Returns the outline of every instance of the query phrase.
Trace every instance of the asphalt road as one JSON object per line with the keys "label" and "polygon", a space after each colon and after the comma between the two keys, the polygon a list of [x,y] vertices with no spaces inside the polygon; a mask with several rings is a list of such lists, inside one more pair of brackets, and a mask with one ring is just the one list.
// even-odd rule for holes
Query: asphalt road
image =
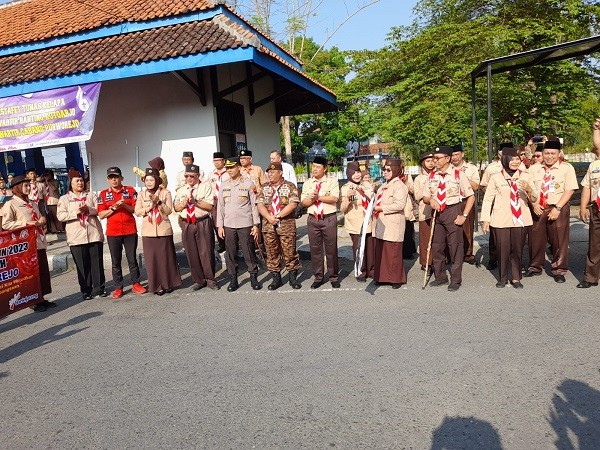
{"label": "asphalt road", "polygon": [[[424,448],[588,449],[600,447],[599,288],[575,289],[576,277],[569,273],[566,284],[557,284],[547,275],[524,280],[524,290],[494,288],[495,276],[482,267],[465,266],[463,287],[454,294],[442,287],[421,289],[422,273],[417,266],[410,268],[408,285],[400,290],[356,283],[349,275],[349,263],[343,263],[342,289],[334,290],[327,284],[317,291],[308,289],[310,270],[304,261],[303,288],[297,292],[287,286],[276,292],[252,291],[245,275],[239,292],[201,290],[192,293],[188,274],[183,288],[168,296],[127,294],[122,300],[98,299],[82,302],[73,292],[78,284],[73,270],[53,277],[53,286],[59,307],[45,314],[22,311],[0,321],[0,412],[4,425],[0,430],[1,449],[39,448]],[[580,277],[586,243],[575,240],[570,248],[574,274]]]}

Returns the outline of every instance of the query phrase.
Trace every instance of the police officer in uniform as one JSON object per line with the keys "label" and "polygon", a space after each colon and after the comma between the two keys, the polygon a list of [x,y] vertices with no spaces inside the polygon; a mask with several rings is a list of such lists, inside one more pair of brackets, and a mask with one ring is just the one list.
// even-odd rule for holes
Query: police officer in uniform
{"label": "police officer in uniform", "polygon": [[[436,169],[429,174],[429,182],[423,190],[423,200],[425,204],[429,204],[437,214],[431,249],[435,276],[435,280],[430,283],[431,286],[438,286],[449,283],[444,269],[445,263],[445,249],[448,245],[451,262],[451,277],[448,291],[455,291],[459,289],[462,282],[462,269],[464,253],[462,227],[469,214],[474,202],[474,193],[467,177],[463,172],[452,170],[450,162],[453,151],[453,147],[441,146],[435,149],[434,156],[436,163]],[[464,207],[460,204],[462,198],[466,203]]]}
{"label": "police officer in uniform", "polygon": [[241,175],[239,161],[235,159],[230,159],[224,164],[230,179],[222,183],[218,196],[218,205],[217,226],[219,236],[225,240],[227,270],[230,276],[230,283],[227,290],[233,292],[239,288],[236,258],[239,248],[241,248],[250,276],[250,282],[253,290],[259,290],[263,287],[257,280],[258,268],[256,254],[254,250],[253,238],[258,236],[260,219],[256,203],[256,195],[253,189],[253,182]]}
{"label": "police officer in uniform", "polygon": [[267,173],[270,183],[263,185],[257,199],[259,212],[263,218],[262,230],[267,254],[267,267],[272,276],[272,283],[268,286],[268,290],[275,290],[282,286],[280,259],[283,257],[289,276],[289,285],[294,289],[300,289],[301,285],[297,279],[297,274],[300,267],[299,256],[296,247],[296,235],[295,210],[300,201],[298,191],[295,185],[283,178],[283,168],[281,162],[272,162],[267,169]]}
{"label": "police officer in uniform", "polygon": [[179,222],[182,229],[182,241],[184,245],[194,285],[192,290],[198,290],[206,286],[213,290],[219,290],[215,275],[214,245],[215,245],[211,215],[214,199],[210,183],[202,182],[199,177],[200,171],[198,165],[187,165],[184,174],[186,184],[178,189],[176,195],[174,203],[174,210],[179,213]]}

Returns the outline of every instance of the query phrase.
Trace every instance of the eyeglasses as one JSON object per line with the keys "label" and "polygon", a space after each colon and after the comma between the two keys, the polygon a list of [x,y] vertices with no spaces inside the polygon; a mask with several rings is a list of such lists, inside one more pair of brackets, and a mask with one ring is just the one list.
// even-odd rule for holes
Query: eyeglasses
{"label": "eyeglasses", "polygon": [[436,160],[442,159],[444,158],[451,157],[447,155],[443,155],[445,156],[434,156],[433,159]]}
{"label": "eyeglasses", "polygon": [[390,168],[385,168],[384,167],[383,172],[392,172],[392,169]]}
{"label": "eyeglasses", "polygon": [[527,154],[524,153],[521,153],[520,152],[519,157],[523,157]]}

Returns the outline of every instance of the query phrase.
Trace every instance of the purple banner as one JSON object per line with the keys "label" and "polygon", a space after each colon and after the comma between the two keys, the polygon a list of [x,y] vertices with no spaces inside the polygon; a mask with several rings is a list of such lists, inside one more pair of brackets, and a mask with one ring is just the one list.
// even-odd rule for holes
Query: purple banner
{"label": "purple banner", "polygon": [[92,135],[101,83],[93,83],[4,98],[0,98],[0,151],[8,151],[47,146],[58,145],[89,140]]}

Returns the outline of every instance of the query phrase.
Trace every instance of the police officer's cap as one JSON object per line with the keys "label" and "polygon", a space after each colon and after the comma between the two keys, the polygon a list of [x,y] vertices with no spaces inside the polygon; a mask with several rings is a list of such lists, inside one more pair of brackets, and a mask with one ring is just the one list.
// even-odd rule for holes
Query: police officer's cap
{"label": "police officer's cap", "polygon": [[185,167],[185,171],[186,173],[190,173],[199,174],[199,167],[196,165],[192,164],[190,165],[186,165]]}
{"label": "police officer's cap", "polygon": [[239,159],[237,158],[229,158],[225,163],[225,167],[228,168],[234,167],[240,164]]}
{"label": "police officer's cap", "polygon": [[117,176],[121,177],[122,175],[121,169],[119,167],[113,166],[114,167],[109,167],[107,170],[107,177],[114,176],[116,175]]}

